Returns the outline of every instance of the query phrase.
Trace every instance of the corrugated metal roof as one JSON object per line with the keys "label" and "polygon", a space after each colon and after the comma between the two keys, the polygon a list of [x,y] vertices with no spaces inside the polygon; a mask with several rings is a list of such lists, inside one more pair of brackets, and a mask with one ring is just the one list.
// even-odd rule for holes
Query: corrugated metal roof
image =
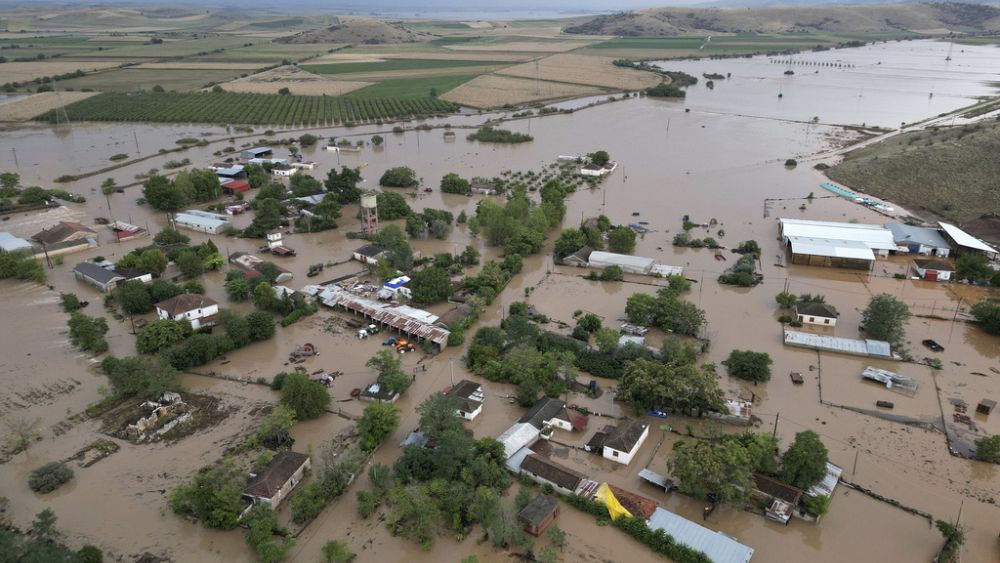
{"label": "corrugated metal roof", "polygon": [[649,520],[650,529],[662,529],[680,543],[704,553],[715,563],[746,563],[750,561],[754,550],[721,533],[709,529],[662,508],[657,508]]}
{"label": "corrugated metal roof", "polygon": [[845,241],[860,242],[874,250],[896,250],[896,244],[892,232],[881,225],[799,220],[781,218],[780,222],[782,235],[786,240],[795,237],[818,239],[840,242]]}
{"label": "corrugated metal roof", "polygon": [[425,311],[406,306],[395,306],[382,303],[359,296],[337,286],[328,286],[319,295],[319,300],[325,305],[332,307],[339,306],[368,317],[376,322],[385,324],[406,333],[430,340],[442,347],[446,346],[450,331],[431,324],[437,320],[436,316]]}
{"label": "corrugated metal roof", "polygon": [[892,358],[891,347],[888,342],[876,340],[862,340],[828,336],[798,331],[784,330],[784,344],[789,345],[863,356],[887,358]]}
{"label": "corrugated metal roof", "polygon": [[540,430],[531,424],[519,422],[513,425],[496,439],[503,444],[505,449],[505,453],[508,459],[510,458],[521,449],[529,446],[537,440],[540,434]]}
{"label": "corrugated metal roof", "polygon": [[506,465],[507,469],[516,475],[520,475],[520,469],[521,465],[528,455],[535,453],[530,448],[526,447],[522,447],[509,457],[505,465]]}
{"label": "corrugated metal roof", "polygon": [[218,229],[230,223],[225,220],[195,215],[188,213],[178,213],[175,217],[175,223],[181,226],[192,226],[210,229]]}
{"label": "corrugated metal roof", "polygon": [[893,234],[894,240],[899,244],[915,243],[935,248],[950,248],[950,244],[941,235],[936,229],[895,223],[885,225]]}
{"label": "corrugated metal roof", "polygon": [[659,264],[654,264],[650,272],[651,275],[659,275],[665,277],[673,275],[683,275],[683,269],[682,267]]}
{"label": "corrugated metal roof", "polygon": [[979,239],[972,236],[956,226],[942,222],[938,222],[942,229],[960,246],[974,249],[990,253],[996,253],[997,250]]}
{"label": "corrugated metal roof", "polygon": [[794,236],[787,237],[791,244],[793,254],[798,254],[875,261],[875,256],[871,248],[863,243],[853,241],[822,239]]}
{"label": "corrugated metal roof", "polygon": [[12,252],[20,250],[31,250],[33,247],[29,241],[16,237],[8,232],[0,232],[0,249],[1,249],[7,252]]}

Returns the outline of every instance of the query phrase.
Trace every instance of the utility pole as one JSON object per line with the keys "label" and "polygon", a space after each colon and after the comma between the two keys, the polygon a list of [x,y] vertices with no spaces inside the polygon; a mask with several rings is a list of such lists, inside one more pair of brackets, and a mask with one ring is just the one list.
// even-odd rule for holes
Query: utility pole
{"label": "utility pole", "polygon": [[778,426],[778,424],[780,416],[780,412],[776,413],[774,427],[772,436],[776,438],[776,434]]}
{"label": "utility pole", "polygon": [[19,172],[19,165],[16,153],[16,148],[11,147],[11,151],[13,156],[15,167]]}
{"label": "utility pole", "polygon": [[453,362],[453,358],[450,358],[449,361],[450,370],[451,378],[451,385],[453,386],[455,385],[454,372]]}
{"label": "utility pole", "polygon": [[859,450],[856,449],[855,457],[852,469],[852,479],[856,479],[856,470],[859,454]]}

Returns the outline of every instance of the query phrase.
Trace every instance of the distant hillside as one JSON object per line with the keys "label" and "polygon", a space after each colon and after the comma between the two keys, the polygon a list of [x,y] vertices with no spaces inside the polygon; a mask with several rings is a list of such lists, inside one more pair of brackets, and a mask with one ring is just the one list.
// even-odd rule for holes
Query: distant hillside
{"label": "distant hillside", "polygon": [[277,42],[299,44],[314,43],[390,44],[407,43],[430,40],[431,36],[414,32],[399,25],[377,19],[337,17],[333,25],[325,28],[307,31],[278,39]]}
{"label": "distant hillside", "polygon": [[[902,134],[873,145],[855,150],[847,154],[843,162],[828,170],[827,175],[832,179],[857,190],[893,201],[912,211],[927,210],[938,216],[963,224],[984,222],[979,218],[984,215],[1000,215],[1000,191],[996,188],[1000,173],[1000,122],[991,120],[972,125],[939,128]],[[1000,233],[989,233],[973,228],[995,240]]]}
{"label": "distant hillside", "polygon": [[566,27],[565,33],[628,36],[672,36],[690,34],[755,32],[760,33],[805,32],[968,31],[1000,30],[1000,7],[991,5],[959,3],[895,4],[836,6],[794,6],[754,8],[657,8],[595,17],[583,23]]}

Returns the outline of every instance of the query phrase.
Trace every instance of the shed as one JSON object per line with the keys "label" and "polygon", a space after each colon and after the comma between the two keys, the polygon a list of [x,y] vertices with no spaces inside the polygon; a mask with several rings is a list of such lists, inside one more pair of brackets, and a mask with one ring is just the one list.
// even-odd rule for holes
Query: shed
{"label": "shed", "polygon": [[0,250],[7,252],[14,252],[26,250],[29,251],[33,251],[33,247],[29,241],[20,238],[13,235],[8,232],[0,232]]}
{"label": "shed", "polygon": [[875,259],[875,253],[863,243],[854,241],[843,241],[805,237],[786,237],[786,245],[790,247],[793,264],[818,266],[839,267],[854,269],[867,270],[871,268]]}
{"label": "shed", "polygon": [[646,468],[639,471],[638,475],[642,480],[652,485],[662,488],[666,492],[670,492],[677,487],[672,480],[660,474]]}
{"label": "shed", "polygon": [[800,302],[795,305],[795,313],[798,321],[805,324],[811,324],[835,327],[839,313],[835,307],[824,303],[812,302]]}
{"label": "shed", "polygon": [[265,469],[257,474],[251,474],[251,478],[242,494],[256,504],[261,503],[268,504],[272,509],[276,509],[280,503],[304,477],[304,473],[311,465],[309,456],[299,453],[285,450],[275,455]]}
{"label": "shed", "polygon": [[888,342],[870,339],[862,340],[820,335],[801,331],[784,330],[784,345],[863,356],[890,359],[897,359],[891,351],[891,346]]}
{"label": "shed", "polygon": [[74,267],[74,274],[77,279],[98,288],[103,292],[108,293],[117,287],[118,281],[124,281],[126,278],[114,271],[91,262],[83,262]]}
{"label": "shed", "polygon": [[562,263],[567,265],[571,265],[579,267],[588,267],[590,257],[594,250],[592,247],[585,245],[573,253],[563,258]]}
{"label": "shed", "polygon": [[359,396],[360,400],[382,403],[393,403],[399,398],[399,394],[395,391],[383,386],[378,383],[372,383],[363,389]]}
{"label": "shed", "polygon": [[908,253],[935,256],[943,258],[949,256],[951,249],[950,245],[937,229],[896,223],[891,223],[885,225],[892,233],[895,242],[900,251],[905,248]]}
{"label": "shed", "polygon": [[950,281],[955,271],[955,266],[945,261],[934,259],[916,259],[914,262],[915,269],[919,277],[927,281]]}
{"label": "shed", "polygon": [[590,267],[602,269],[612,265],[620,267],[624,273],[648,275],[651,271],[655,263],[654,258],[643,257],[613,253],[602,251],[593,251],[590,255],[588,262]]}
{"label": "shed", "polygon": [[554,426],[564,430],[572,430],[572,426],[568,416],[564,414],[565,408],[565,402],[561,400],[548,397],[542,397],[519,419],[518,423],[528,423],[540,430],[547,426]]}
{"label": "shed", "polygon": [[971,252],[983,254],[991,260],[995,260],[998,254],[997,250],[988,244],[973,236],[956,226],[942,222],[938,222],[946,238],[958,248],[958,252]]}
{"label": "shed", "polygon": [[369,244],[356,249],[352,254],[353,259],[366,264],[377,265],[379,258],[385,254],[384,250],[378,246],[373,244]]}
{"label": "shed", "polygon": [[188,211],[183,213],[179,213],[175,215],[174,222],[177,227],[213,234],[217,234],[230,225],[228,220],[210,216],[204,214]]}
{"label": "shed", "polygon": [[525,457],[520,464],[520,474],[526,475],[534,481],[542,485],[550,485],[556,490],[563,494],[570,495],[575,494],[579,486],[585,479],[584,475],[533,452]]}
{"label": "shed", "polygon": [[247,149],[241,151],[240,156],[244,159],[249,159],[269,157],[273,155],[273,149],[266,147],[255,147]]}
{"label": "shed", "polygon": [[536,537],[540,536],[559,514],[560,508],[558,500],[553,497],[546,495],[539,495],[534,499],[518,513],[517,518],[518,522],[524,527],[524,531]]}
{"label": "shed", "polygon": [[232,195],[240,193],[245,193],[250,190],[250,186],[248,182],[244,180],[233,180],[222,184],[222,192],[228,195]]}
{"label": "shed", "polygon": [[703,553],[714,563],[748,563],[752,558],[754,550],[721,532],[711,530],[662,508],[657,508],[649,521],[649,525],[652,530],[662,529],[666,533],[674,538],[678,542]]}
{"label": "shed", "polygon": [[985,415],[990,415],[997,405],[996,401],[989,399],[982,399],[978,404],[976,410],[977,413]]}
{"label": "shed", "polygon": [[533,445],[539,438],[540,434],[540,430],[531,424],[518,422],[513,425],[496,438],[504,446],[505,454],[508,459],[521,449]]}

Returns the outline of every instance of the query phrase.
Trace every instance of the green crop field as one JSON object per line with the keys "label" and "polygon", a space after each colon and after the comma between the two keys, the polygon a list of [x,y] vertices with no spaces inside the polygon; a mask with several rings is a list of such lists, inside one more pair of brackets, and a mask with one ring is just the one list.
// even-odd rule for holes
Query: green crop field
{"label": "green crop field", "polygon": [[99,72],[59,82],[59,90],[71,89],[79,90],[89,89],[103,92],[128,92],[147,91],[158,85],[168,91],[175,90],[181,92],[196,90],[206,86],[211,82],[220,83],[235,79],[245,74],[249,74],[253,70],[239,69],[232,70],[222,69],[211,70],[197,69],[154,69],[126,68]]}
{"label": "green crop field", "polygon": [[63,36],[28,37],[0,40],[0,55],[9,60],[36,60],[40,54],[47,58],[66,55],[77,55],[93,53],[109,49],[131,46],[142,44],[144,40],[126,41],[116,41],[102,40],[84,36]]}
{"label": "green crop field", "polygon": [[[449,102],[427,97],[407,99],[387,99],[231,93],[143,93],[139,94],[103,93],[64,107],[68,119],[75,121],[153,122],[166,123],[213,123],[292,126],[299,125],[330,125],[348,122],[361,122],[454,112],[458,107]],[[34,118],[41,121],[55,121],[57,115],[52,111]]]}
{"label": "green crop field", "polygon": [[190,61],[203,62],[258,62],[275,64],[286,60],[297,61],[305,58],[323,54],[340,49],[345,44],[283,44],[262,42],[262,43],[234,49],[227,49],[220,53],[211,53],[191,58]]}
{"label": "green crop field", "polygon": [[513,64],[507,61],[459,60],[439,59],[394,59],[385,61],[371,62],[319,64],[302,65],[303,69],[316,74],[338,74],[425,69],[437,69],[454,68],[470,66],[484,66],[493,64],[506,65]]}
{"label": "green crop field", "polygon": [[346,94],[345,97],[361,99],[384,98],[389,98],[411,100],[426,98],[430,97],[432,88],[440,95],[480,75],[455,75],[447,76],[386,80]]}
{"label": "green crop field", "polygon": [[89,58],[105,58],[150,59],[170,57],[190,56],[202,53],[206,54],[219,49],[228,49],[241,47],[248,42],[247,38],[234,36],[212,36],[195,39],[168,41],[161,44],[126,45],[116,48],[106,48],[101,51],[90,51],[85,55]]}

